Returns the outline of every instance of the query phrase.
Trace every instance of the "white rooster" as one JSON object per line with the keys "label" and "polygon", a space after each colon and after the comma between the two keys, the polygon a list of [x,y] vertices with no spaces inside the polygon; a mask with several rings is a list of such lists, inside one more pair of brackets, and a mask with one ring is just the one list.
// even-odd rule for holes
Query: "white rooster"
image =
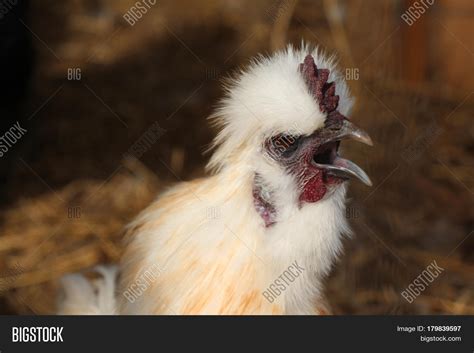
{"label": "white rooster", "polygon": [[347,119],[352,103],[344,78],[335,69],[334,60],[304,45],[300,49],[288,48],[269,57],[260,57],[226,85],[226,95],[211,120],[221,128],[214,142],[215,151],[208,165],[211,176],[178,184],[162,194],[129,226],[127,247],[119,270],[120,274],[117,289],[104,268],[100,268],[105,280],[91,283],[75,274],[64,278],[65,298],[60,303],[59,313],[66,314],[319,314],[329,313],[322,292],[322,281],[341,251],[341,236],[350,232],[345,217],[346,179],[354,176],[368,185],[372,185],[366,173],[353,163],[339,156],[338,149],[341,140],[349,138],[371,145],[370,137]]}

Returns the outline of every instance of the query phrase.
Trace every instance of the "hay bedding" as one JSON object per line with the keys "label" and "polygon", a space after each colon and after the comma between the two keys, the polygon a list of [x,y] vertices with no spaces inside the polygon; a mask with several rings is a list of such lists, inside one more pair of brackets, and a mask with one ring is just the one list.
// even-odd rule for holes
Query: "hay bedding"
{"label": "hay bedding", "polygon": [[45,314],[54,312],[57,289],[57,280],[66,273],[87,270],[100,263],[114,263],[118,261],[122,251],[121,240],[123,233],[123,228],[135,215],[152,201],[158,191],[159,185],[157,177],[136,160],[126,159],[109,181],[82,180],[71,183],[58,192],[51,192],[32,199],[23,200],[3,214],[4,222],[0,235],[0,272],[1,276],[0,295],[13,313],[25,314],[30,313]]}

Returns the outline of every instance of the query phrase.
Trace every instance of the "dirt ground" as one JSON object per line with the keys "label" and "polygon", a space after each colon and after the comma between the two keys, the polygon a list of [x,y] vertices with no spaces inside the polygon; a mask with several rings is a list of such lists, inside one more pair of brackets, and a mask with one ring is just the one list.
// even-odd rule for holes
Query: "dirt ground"
{"label": "dirt ground", "polygon": [[[407,56],[406,35],[414,30],[400,19],[401,10],[394,1],[338,1],[309,1],[214,1],[159,1],[131,26],[123,17],[136,1],[118,0],[31,1],[24,24],[30,34],[34,52],[30,84],[17,116],[28,132],[10,152],[5,169],[0,235],[0,313],[54,313],[57,279],[65,273],[88,269],[99,263],[118,262],[122,249],[123,226],[150,202],[159,190],[174,182],[202,175],[208,156],[203,154],[216,132],[205,121],[222,93],[220,82],[259,53],[269,53],[287,43],[299,44],[303,39],[340,56],[340,68],[352,76],[349,84],[357,99],[352,119],[369,132],[376,145],[372,148],[346,144],[346,154],[358,162],[375,182],[371,189],[352,183],[347,213],[354,230],[353,238],[345,240],[345,253],[327,281],[327,295],[336,314],[474,314],[474,205],[474,144],[472,67],[462,67],[464,60],[472,63],[474,28],[441,26],[444,1],[418,21],[425,21],[428,34],[415,48],[423,48],[423,77],[409,70],[411,56]],[[433,260],[445,271],[410,304],[400,294]],[[142,153],[130,149],[151,126],[159,126],[164,133]],[[436,41],[443,37],[449,42],[453,64],[441,66],[444,56],[437,51]],[[453,65],[464,74],[450,82]]]}

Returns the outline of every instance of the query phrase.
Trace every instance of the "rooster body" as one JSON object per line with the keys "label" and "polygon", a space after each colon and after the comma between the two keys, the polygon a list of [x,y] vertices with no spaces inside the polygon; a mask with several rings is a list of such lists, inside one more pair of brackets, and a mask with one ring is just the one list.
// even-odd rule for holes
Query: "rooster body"
{"label": "rooster body", "polygon": [[[300,50],[289,48],[268,58],[259,58],[226,87],[227,94],[211,119],[221,128],[214,142],[215,151],[208,165],[211,176],[178,184],[161,195],[128,226],[127,245],[120,268],[120,278],[114,301],[117,314],[323,314],[328,310],[323,297],[322,282],[341,250],[341,237],[350,232],[344,213],[347,174],[369,180],[358,167],[336,155],[340,140],[349,137],[368,143],[370,139],[346,119],[352,104],[345,82],[336,72],[332,60],[303,46]],[[84,313],[66,296],[60,307],[60,313]],[[289,269],[296,262],[299,276],[287,276]],[[283,136],[297,136],[282,144],[275,136]],[[279,153],[275,154],[275,140],[277,146]]]}

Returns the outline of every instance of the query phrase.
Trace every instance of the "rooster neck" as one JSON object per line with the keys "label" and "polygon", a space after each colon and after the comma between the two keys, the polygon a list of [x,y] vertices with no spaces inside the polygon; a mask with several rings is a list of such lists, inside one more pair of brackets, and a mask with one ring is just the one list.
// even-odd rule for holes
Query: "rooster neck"
{"label": "rooster neck", "polygon": [[[344,220],[341,205],[343,194],[335,194],[332,198],[298,208],[296,200],[285,199],[279,202],[283,195],[291,194],[288,189],[269,185],[271,181],[262,182],[262,197],[276,206],[278,217],[274,225],[265,228],[252,200],[252,186],[255,181],[255,173],[234,167],[211,177],[177,185],[161,196],[133,225],[133,237],[124,257],[121,278],[123,292],[135,284],[137,275],[157,265],[161,272],[147,290],[132,303],[124,299],[122,313],[241,314],[310,314],[321,304],[322,278],[329,270],[340,248],[339,232],[343,230]],[[285,279],[289,266],[302,267],[294,281],[289,280],[284,291],[278,294],[272,292],[276,282]]]}

